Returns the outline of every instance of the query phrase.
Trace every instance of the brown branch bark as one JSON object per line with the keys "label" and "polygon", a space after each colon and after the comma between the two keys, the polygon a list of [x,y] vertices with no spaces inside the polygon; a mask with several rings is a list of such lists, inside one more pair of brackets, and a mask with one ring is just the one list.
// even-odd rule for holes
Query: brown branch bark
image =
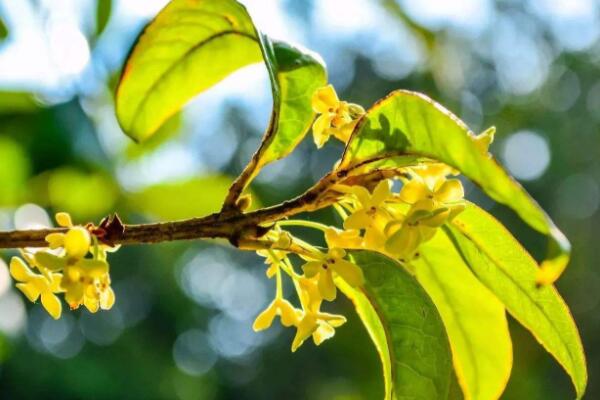
{"label": "brown branch bark", "polygon": [[[292,215],[325,207],[334,202],[335,198],[326,196],[327,189],[345,175],[338,173],[331,173],[320,180],[317,184],[300,196],[275,206],[262,209],[244,214],[236,211],[225,211],[204,217],[170,222],[130,225],[125,225],[123,230],[117,237],[111,237],[111,244],[133,244],[156,243],[168,241],[208,238],[226,238],[236,247],[241,240],[249,240],[261,237],[267,232],[269,224]],[[53,229],[6,231],[0,233],[0,248],[47,247],[46,237],[49,233],[66,232],[66,228],[55,228]]]}
{"label": "brown branch bark", "polygon": [[[268,231],[272,223],[290,216],[327,207],[337,201],[340,194],[330,188],[335,184],[374,186],[377,181],[403,174],[401,170],[396,168],[386,169],[375,169],[364,174],[356,175],[349,174],[355,169],[378,159],[374,159],[359,163],[351,167],[331,172],[321,179],[318,183],[298,197],[275,206],[269,207],[242,214],[238,209],[223,211],[203,217],[177,221],[132,225],[126,225],[117,235],[111,235],[110,240],[105,243],[113,245],[148,244],[180,240],[190,240],[206,238],[224,238],[237,247],[245,247],[243,243],[253,243]],[[51,233],[66,232],[66,228],[56,228],[52,229],[4,231],[0,233],[0,249],[34,247],[47,247],[46,236]]]}

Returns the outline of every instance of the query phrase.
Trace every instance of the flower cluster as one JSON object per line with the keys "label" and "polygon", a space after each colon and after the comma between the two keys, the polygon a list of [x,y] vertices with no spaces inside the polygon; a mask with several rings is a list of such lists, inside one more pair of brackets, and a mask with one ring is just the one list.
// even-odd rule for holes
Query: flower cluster
{"label": "flower cluster", "polygon": [[[336,208],[344,220],[343,230],[305,221],[296,221],[298,225],[311,226],[323,231],[327,246],[327,250],[320,250],[292,236],[278,227],[267,234],[267,239],[272,243],[271,248],[258,251],[259,255],[265,257],[268,265],[267,276],[276,279],[276,295],[272,303],[256,319],[253,328],[257,331],[267,329],[278,315],[283,325],[298,329],[292,344],[292,352],[311,336],[317,345],[334,335],[335,329],[346,321],[343,316],[320,311],[323,301],[333,301],[337,294],[337,283],[344,281],[353,288],[365,284],[362,269],[353,262],[346,249],[365,249],[382,253],[406,263],[417,256],[420,244],[432,238],[438,228],[452,218],[464,208],[464,191],[459,179],[448,178],[454,171],[444,164],[433,163],[406,169],[401,190],[396,193],[392,191],[392,182],[386,179],[379,182],[372,191],[362,186],[352,186],[338,185],[333,188],[341,195]],[[282,277],[284,273],[292,279],[300,302],[299,309],[283,298]],[[296,272],[289,258],[290,253],[296,253],[303,262],[301,267],[302,275]],[[295,221],[286,221],[285,225],[294,225]]]}
{"label": "flower cluster", "polygon": [[[275,298],[271,303],[256,319],[253,326],[255,331],[260,331],[270,327],[275,317],[279,316],[283,325],[287,327],[295,327],[297,331],[292,344],[292,351],[296,351],[306,339],[312,336],[314,343],[318,345],[333,336],[336,328],[347,322],[344,316],[325,312],[320,309],[324,300],[331,301],[335,299],[337,294],[335,279],[342,279],[353,286],[363,285],[364,277],[360,268],[346,258],[346,252],[342,249],[331,247],[326,253],[293,237],[288,233],[279,229],[273,229],[268,235],[275,249],[259,250],[258,254],[265,257],[268,265],[267,277],[276,279],[276,293]],[[283,290],[282,277],[284,273],[292,279],[300,304],[299,308],[294,307],[289,301],[283,298]],[[284,249],[289,248],[293,242],[301,250],[297,253],[304,261],[302,268],[304,274],[297,274],[288,256],[290,252]]]}
{"label": "flower cluster", "polygon": [[328,233],[331,241],[346,248],[361,248],[380,252],[402,261],[407,261],[416,255],[420,244],[432,238],[438,228],[464,209],[464,189],[459,179],[447,179],[453,172],[451,168],[443,164],[433,163],[406,169],[408,178],[402,178],[403,185],[399,193],[392,193],[390,180],[381,180],[372,192],[361,186],[339,186],[335,188],[344,194],[339,203],[349,215],[345,216],[343,231],[333,229]]}
{"label": "flower cluster", "polygon": [[361,116],[366,112],[361,106],[356,104],[340,101],[332,85],[328,85],[317,90],[314,94],[312,100],[312,105],[313,111],[319,115],[313,125],[313,136],[316,146],[320,148],[333,136],[345,143],[348,141],[355,126]]}
{"label": "flower cluster", "polygon": [[13,257],[10,263],[10,274],[17,282],[16,287],[23,292],[30,301],[35,302],[40,298],[43,306],[54,319],[60,318],[62,311],[62,305],[57,294],[64,293],[65,299],[71,310],[83,305],[91,312],[96,312],[100,309],[108,310],[114,305],[115,295],[110,285],[109,266],[107,260],[107,252],[116,250],[100,243],[85,227],[73,225],[70,216],[65,213],[58,213],[55,218],[59,226],[67,228],[66,232],[49,234],[46,238],[49,248],[39,249],[21,249],[22,258]]}

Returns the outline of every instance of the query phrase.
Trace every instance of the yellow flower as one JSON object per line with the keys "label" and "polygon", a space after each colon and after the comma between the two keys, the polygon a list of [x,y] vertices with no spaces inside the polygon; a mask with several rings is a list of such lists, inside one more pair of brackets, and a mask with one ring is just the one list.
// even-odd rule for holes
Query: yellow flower
{"label": "yellow flower", "polygon": [[311,259],[304,264],[302,268],[306,277],[309,278],[317,277],[319,292],[324,299],[331,301],[335,299],[337,292],[334,280],[334,273],[342,278],[349,284],[354,287],[364,284],[364,276],[362,270],[358,266],[351,262],[344,259],[346,253],[343,249],[335,248],[330,248],[326,254],[321,253],[316,255],[316,259]]}
{"label": "yellow flower", "polygon": [[368,248],[376,250],[383,247],[386,238],[383,231],[388,222],[393,219],[390,213],[386,207],[385,201],[391,197],[390,185],[388,180],[381,180],[374,189],[372,194],[365,188],[361,186],[354,186],[350,189],[351,193],[355,196],[358,204],[353,213],[344,220],[344,229],[365,230],[364,246]]}
{"label": "yellow flower", "polygon": [[255,320],[253,325],[253,329],[258,332],[267,329],[271,326],[275,316],[280,316],[282,325],[286,327],[298,325],[299,319],[299,315],[300,311],[294,308],[287,300],[280,298],[275,298],[270,304]]}
{"label": "yellow flower", "polygon": [[61,292],[60,283],[62,275],[58,273],[50,273],[46,276],[34,273],[25,263],[24,261],[17,257],[12,257],[10,264],[10,274],[17,282],[16,287],[23,292],[30,301],[35,302],[41,297],[41,301],[43,306],[54,319],[60,318],[62,311],[62,305],[55,293]]}
{"label": "yellow flower", "polygon": [[54,318],[59,318],[62,310],[60,302],[54,293],[65,292],[65,299],[71,308],[77,308],[83,304],[93,313],[100,309],[109,309],[114,305],[115,295],[110,285],[109,267],[106,260],[108,251],[117,251],[118,246],[114,247],[97,243],[95,238],[92,246],[92,236],[86,228],[73,225],[71,218],[68,213],[57,213],[56,220],[59,226],[69,228],[65,233],[53,233],[46,236],[49,248],[36,251],[21,251],[23,257],[29,264],[31,268],[35,267],[41,274],[36,274],[20,258],[14,258],[11,262],[11,275],[19,282],[17,286],[30,300],[34,301],[41,296],[42,304]]}
{"label": "yellow flower", "polygon": [[297,331],[292,344],[292,352],[294,352],[312,335],[315,344],[319,345],[324,341],[334,336],[335,332],[335,328],[341,326],[346,322],[346,318],[340,315],[321,312],[320,307],[322,300],[318,286],[314,279],[300,278],[296,283],[299,289],[301,302],[303,307],[303,312],[300,320],[296,325]]}
{"label": "yellow flower", "polygon": [[[385,252],[394,257],[406,260],[414,256],[420,244],[432,238],[436,231],[436,227],[431,226],[431,222],[437,223],[437,217],[436,212],[431,211],[432,206],[427,204],[427,201],[423,201],[412,207],[408,215],[393,222],[388,225],[387,229],[389,236],[385,245]],[[439,209],[443,212],[446,209]]]}
{"label": "yellow flower", "polygon": [[327,142],[332,135],[336,137],[343,142],[347,142],[360,116],[364,114],[364,109],[360,106],[355,104],[351,104],[344,101],[340,101],[332,85],[328,85],[315,91],[312,100],[312,107],[314,112],[320,114],[313,125],[313,134],[315,143],[319,149]]}
{"label": "yellow flower", "polygon": [[325,239],[327,243],[329,248],[357,249],[361,249],[362,247],[363,239],[360,234],[360,231],[356,230],[341,230],[333,227],[329,227],[325,232]]}
{"label": "yellow flower", "polygon": [[266,274],[269,279],[273,277],[279,267],[279,263],[280,263],[286,258],[288,253],[284,251],[278,250],[273,250],[267,249],[269,250],[259,250],[255,252],[260,256],[265,257],[265,261],[264,263],[269,265],[266,271]]}
{"label": "yellow flower", "polygon": [[462,201],[464,196],[464,190],[461,182],[457,179],[446,179],[446,174],[450,167],[434,166],[422,169],[414,169],[413,178],[409,181],[405,183],[399,194],[399,198],[404,202],[411,205],[418,210],[430,211],[432,214],[428,216],[428,220],[427,224],[431,226],[440,226],[447,220],[463,209],[464,205]]}
{"label": "yellow flower", "polygon": [[99,309],[108,310],[114,305],[115,297],[114,292],[110,286],[109,266],[107,262],[103,260],[87,259],[81,259],[76,262],[65,266],[61,286],[65,291],[65,299],[71,308],[75,309],[83,304],[90,312],[95,313]]}

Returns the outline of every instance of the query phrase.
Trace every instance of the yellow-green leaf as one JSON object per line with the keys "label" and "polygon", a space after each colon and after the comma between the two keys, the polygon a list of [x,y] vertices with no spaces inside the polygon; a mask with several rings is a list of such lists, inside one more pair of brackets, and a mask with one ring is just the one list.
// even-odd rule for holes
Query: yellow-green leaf
{"label": "yellow-green leaf", "polygon": [[572,378],[578,397],[583,395],[587,381],[587,373],[584,352],[577,328],[566,304],[552,285],[537,288],[535,284],[537,269],[537,263],[503,225],[492,216],[475,205],[469,204],[465,210],[454,219],[449,227],[449,233],[466,261],[480,281],[492,291],[504,304],[513,317],[529,330],[545,349],[554,356]]}
{"label": "yellow-green leaf", "polygon": [[396,261],[374,252],[358,251],[352,253],[353,261],[363,269],[366,282],[362,288],[353,288],[340,279],[337,283],[346,296],[352,300],[360,317],[376,347],[382,361],[385,385],[385,399],[446,399],[453,398],[452,385],[455,378],[453,371],[448,339],[439,315],[431,300],[417,281],[404,270]]}
{"label": "yellow-green leaf", "polygon": [[273,99],[273,109],[271,119],[260,147],[246,171],[249,176],[246,183],[266,164],[284,157],[290,153],[308,132],[315,115],[311,107],[311,97],[315,90],[327,83],[326,69],[320,57],[308,51],[282,42],[274,41],[257,32],[250,17],[243,6],[232,0],[172,0],[147,27],[137,42],[126,64],[117,90],[116,103],[117,116],[124,131],[136,141],[142,141],[152,136],[169,117],[178,111],[193,97],[217,83],[235,70],[263,59],[270,77]]}
{"label": "yellow-green leaf", "polygon": [[320,57],[312,52],[292,46],[283,42],[275,42],[263,37],[265,52],[268,59],[267,65],[272,69],[272,81],[274,96],[273,115],[259,151],[258,167],[284,157],[290,153],[303,138],[310,128],[315,116],[311,106],[311,99],[315,90],[327,84],[327,75],[325,67]]}
{"label": "yellow-green leaf", "polygon": [[[232,182],[232,178],[220,175],[215,175],[189,179],[176,182],[163,183],[150,186],[139,191],[127,195],[127,204],[138,212],[153,218],[157,218],[161,220],[174,220],[204,216],[220,210],[223,201]],[[257,206],[257,199],[253,196],[253,206]]]}
{"label": "yellow-green leaf", "polygon": [[135,140],[141,141],[152,135],[166,119],[175,113],[194,96],[214,85],[239,68],[260,61],[262,57],[257,34],[249,15],[243,6],[232,0],[172,0],[145,29],[138,39],[126,64],[117,90],[116,109],[118,119],[124,131]]}
{"label": "yellow-green leaf", "polygon": [[476,141],[474,135],[462,121],[449,111],[423,94],[402,90],[392,93],[374,105],[367,113],[357,126],[343,156],[342,167],[346,167],[373,159],[402,155],[409,155],[437,160],[452,166],[479,185],[493,199],[512,208],[527,223],[535,229],[551,238],[549,256],[542,266],[548,272],[545,281],[551,281],[557,278],[568,263],[570,248],[568,241],[547,215],[531,197]]}
{"label": "yellow-green leaf", "polygon": [[410,263],[415,269],[416,277],[435,304],[440,314],[448,335],[453,355],[453,361],[458,380],[466,399],[479,400],[497,400],[504,390],[510,375],[512,364],[512,346],[503,304],[474,276],[450,240],[440,229],[432,240],[420,246],[420,255]]}

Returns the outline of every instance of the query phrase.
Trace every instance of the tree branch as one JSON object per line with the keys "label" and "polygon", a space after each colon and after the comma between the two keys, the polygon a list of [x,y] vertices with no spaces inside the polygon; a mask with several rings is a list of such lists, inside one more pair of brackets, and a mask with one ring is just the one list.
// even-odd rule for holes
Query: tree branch
{"label": "tree branch", "polygon": [[[332,172],[324,177],[314,186],[303,194],[293,199],[272,207],[265,208],[244,214],[236,210],[219,212],[205,217],[169,222],[133,225],[124,225],[124,229],[118,235],[110,237],[110,244],[133,244],[156,243],[168,241],[208,238],[227,238],[235,247],[242,240],[259,238],[269,230],[268,224],[286,217],[307,211],[313,211],[327,206],[336,201],[335,197],[325,195],[327,190],[341,178],[346,176],[337,172]],[[0,248],[47,247],[46,236],[51,233],[66,232],[67,228],[53,228],[55,229],[23,230],[0,232]]]}
{"label": "tree branch", "polygon": [[[351,175],[352,171],[367,164],[380,160],[380,157],[362,162],[349,167],[333,171],[322,178],[318,183],[298,197],[273,206],[242,214],[238,209],[226,210],[203,217],[169,222],[129,225],[125,225],[116,233],[111,234],[109,238],[105,239],[99,236],[100,241],[112,245],[148,244],[180,240],[189,240],[207,238],[224,238],[237,247],[245,247],[243,243],[252,243],[268,232],[272,223],[290,216],[323,208],[336,202],[341,194],[331,189],[334,184],[357,185],[372,187],[380,180],[404,174],[400,168],[389,168],[375,169],[363,174]],[[48,234],[66,232],[68,228],[52,228],[54,229],[20,230],[0,232],[0,249],[34,247],[48,247],[45,238]],[[92,226],[92,232],[99,227]]]}

